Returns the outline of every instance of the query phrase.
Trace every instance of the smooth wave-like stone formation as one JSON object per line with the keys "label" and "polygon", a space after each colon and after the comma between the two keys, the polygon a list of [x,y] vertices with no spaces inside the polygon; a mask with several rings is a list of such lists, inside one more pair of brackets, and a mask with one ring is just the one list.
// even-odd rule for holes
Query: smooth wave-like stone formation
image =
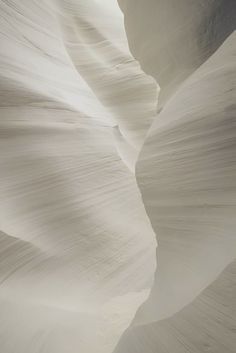
{"label": "smooth wave-like stone formation", "polygon": [[[0,350],[4,353],[107,353],[113,352],[126,353],[183,352],[200,353],[208,351],[233,353],[235,328],[235,298],[235,262],[229,265],[236,257],[235,222],[236,177],[235,164],[235,50],[234,15],[236,6],[233,0],[224,1],[164,0],[118,0],[124,14],[129,47],[123,25],[123,18],[115,0],[1,0],[0,5],[1,16],[0,31],[0,138],[0,182],[1,188],[0,211]],[[156,275],[154,279],[156,242],[155,234],[158,242]]]}
{"label": "smooth wave-like stone formation", "polygon": [[159,107],[162,107],[169,98],[183,81],[199,67],[205,60],[211,56],[230,34],[235,28],[236,7],[235,0],[177,0],[118,0],[125,17],[125,26],[131,51],[135,58],[137,58],[145,72],[151,74],[157,81],[161,88],[159,103]]}
{"label": "smooth wave-like stone formation", "polygon": [[155,237],[144,209],[134,175],[129,171],[120,158],[116,148],[122,146],[121,154],[126,155],[126,147],[134,151],[132,158],[136,158],[147,131],[155,114],[158,88],[153,79],[146,76],[129,53],[123,28],[122,17],[111,16],[110,10],[103,9],[91,1],[9,1],[0,1],[1,21],[0,46],[1,84],[1,136],[0,181],[1,185],[0,218],[1,227],[0,242],[0,279],[1,352],[34,353],[41,351],[53,353],[68,352],[111,352],[124,329],[128,326],[140,304],[145,300],[151,287],[155,265]]}
{"label": "smooth wave-like stone formation", "polygon": [[177,4],[174,0],[160,1],[150,1],[148,7],[144,1],[132,1],[120,0],[119,2],[125,16],[125,22],[130,48],[134,55],[140,62],[144,70],[155,77],[160,85],[160,99],[159,112],[148,133],[136,165],[136,176],[146,210],[156,234],[158,243],[157,256],[157,269],[154,285],[148,300],[139,310],[133,323],[135,325],[160,320],[172,315],[189,303],[207,286],[211,283],[236,256],[235,218],[236,208],[235,118],[236,79],[235,68],[236,45],[235,24],[236,3],[231,1],[226,3],[220,0],[194,2],[182,0]]}
{"label": "smooth wave-like stone formation", "polygon": [[224,352],[231,353],[235,353],[236,315],[236,298],[235,294],[236,288],[236,261],[229,265],[217,279],[217,280],[201,293],[193,302],[170,318],[164,320],[130,328],[124,335],[115,350],[115,353],[131,352],[132,353],[174,353],[201,353],[209,352],[220,353]]}
{"label": "smooth wave-like stone formation", "polygon": [[235,121],[236,109],[235,101],[236,93],[236,66],[235,62],[236,46],[236,35],[232,34],[215,54],[188,79],[168,102],[153,124],[141,152],[136,168],[136,174],[145,207],[157,236],[158,243],[156,280],[148,303],[143,311],[144,320],[161,319],[167,317],[180,310],[186,305],[219,275],[224,268],[236,258],[236,239],[235,235],[236,223],[236,162],[236,147],[235,143],[236,129]]}

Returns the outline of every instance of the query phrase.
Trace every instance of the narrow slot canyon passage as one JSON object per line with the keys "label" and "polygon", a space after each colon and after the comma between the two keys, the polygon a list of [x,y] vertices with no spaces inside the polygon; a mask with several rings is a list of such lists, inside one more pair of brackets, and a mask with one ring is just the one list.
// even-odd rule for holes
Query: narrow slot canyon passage
{"label": "narrow slot canyon passage", "polygon": [[236,4],[233,0],[42,0],[0,0],[0,304],[0,353],[235,353],[236,345],[236,211],[236,127],[235,123],[236,67]]}

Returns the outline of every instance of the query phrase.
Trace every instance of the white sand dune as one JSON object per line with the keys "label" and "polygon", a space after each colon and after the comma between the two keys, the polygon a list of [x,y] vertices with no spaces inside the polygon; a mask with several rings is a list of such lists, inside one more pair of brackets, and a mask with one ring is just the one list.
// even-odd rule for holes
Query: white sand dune
{"label": "white sand dune", "polygon": [[[124,353],[174,352],[202,352],[210,347],[195,340],[191,347],[181,350],[192,337],[193,328],[209,317],[206,331],[210,329],[214,352],[233,352],[234,317],[230,313],[234,306],[234,265],[225,269],[236,257],[235,218],[235,36],[232,32],[234,3],[230,0],[225,8],[222,1],[199,1],[199,9],[196,3],[182,0],[177,7],[173,1],[119,0],[124,15],[128,41],[124,29],[122,14],[115,0],[1,0],[0,5],[0,186],[1,190],[0,205],[0,352],[7,353],[108,353],[115,351]],[[206,36],[201,23],[211,23],[214,30]],[[220,322],[216,329],[213,323],[217,318]],[[182,16],[189,19],[182,26]],[[119,339],[130,325],[120,343]],[[184,344],[176,346],[179,338]],[[162,20],[156,22],[157,14]]]}

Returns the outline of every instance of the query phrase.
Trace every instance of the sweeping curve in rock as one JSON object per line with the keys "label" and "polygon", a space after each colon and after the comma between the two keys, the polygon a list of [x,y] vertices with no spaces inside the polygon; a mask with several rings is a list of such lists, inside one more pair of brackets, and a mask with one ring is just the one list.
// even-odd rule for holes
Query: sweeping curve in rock
{"label": "sweeping curve in rock", "polygon": [[234,0],[180,0],[176,1],[172,0],[131,0],[117,0],[124,14],[124,21],[130,48],[133,55],[140,63],[144,71],[154,77],[160,86],[161,90],[159,100],[159,109],[162,108],[171,96],[186,78],[190,75],[205,61],[211,56],[235,29],[236,5]]}
{"label": "sweeping curve in rock", "polygon": [[[92,1],[49,1],[9,0],[0,2],[1,19],[0,46],[0,77],[1,113],[0,130],[1,136],[0,181],[1,185],[0,214],[1,232],[0,279],[1,350],[5,353],[34,353],[38,352],[73,353],[79,348],[80,352],[110,353],[124,330],[130,323],[138,307],[148,295],[152,282],[155,265],[155,238],[144,209],[134,176],[120,158],[119,153],[125,155],[127,146],[135,151],[132,158],[136,158],[155,113],[158,89],[153,79],[146,76],[129,53],[124,35],[122,17],[117,17]],[[116,150],[122,144],[122,153]],[[119,131],[119,138],[112,131]]]}
{"label": "sweeping curve in rock", "polygon": [[136,326],[132,326],[126,331],[115,350],[114,353],[122,353],[126,352],[135,353],[174,353],[205,353],[209,352],[220,353],[224,352],[231,353],[235,353],[236,311],[236,298],[235,294],[236,286],[236,262],[234,261],[221,273],[219,277],[190,304],[170,318],[160,321],[153,322],[145,325]]}
{"label": "sweeping curve in rock", "polygon": [[236,37],[233,33],[215,54],[188,79],[168,102],[152,126],[141,153],[136,167],[138,184],[140,188],[145,206],[158,240],[156,281],[147,304],[140,315],[144,315],[147,321],[157,318],[162,319],[172,315],[184,307],[215,279],[227,265],[235,259],[236,255],[235,219],[236,207],[236,162],[235,157],[236,153],[235,142],[236,133],[234,117],[236,113],[234,101],[236,96],[236,70],[235,59]]}
{"label": "sweeping curve in rock", "polygon": [[[236,207],[235,128],[235,112],[236,83],[235,68],[236,41],[234,32],[236,7],[235,2],[211,1],[191,1],[181,0],[178,4],[174,1],[150,1],[148,7],[144,1],[133,1],[119,0],[120,5],[124,13],[127,34],[131,51],[140,62],[144,70],[154,76],[160,85],[160,111],[150,129],[139,156],[136,166],[136,176],[146,210],[156,234],[158,243],[157,256],[157,269],[154,285],[148,300],[139,310],[132,325],[136,325],[164,319],[176,313],[189,303],[218,276],[225,267],[236,257],[235,218]],[[145,17],[143,23],[139,16]]]}
{"label": "sweeping curve in rock", "polygon": [[[0,211],[0,334],[0,346],[4,353],[72,353],[111,353],[125,329],[132,323],[115,351],[125,353],[136,353],[131,336],[139,334],[142,339],[150,339],[149,346],[144,346],[148,353],[158,348],[164,352],[191,350],[198,353],[212,349],[232,353],[235,321],[232,315],[235,263],[222,272],[235,257],[235,68],[235,40],[234,25],[235,1],[211,0],[206,1],[172,0],[120,0],[131,50],[139,62],[130,54],[123,26],[123,19],[115,1],[109,0],[51,0],[33,1],[1,0],[0,45],[0,135],[0,180],[1,186]],[[153,228],[159,243],[157,254],[157,272],[153,283],[156,241]],[[202,332],[201,325],[210,333],[212,345],[206,342],[206,332]],[[143,73],[139,64],[158,81]]]}

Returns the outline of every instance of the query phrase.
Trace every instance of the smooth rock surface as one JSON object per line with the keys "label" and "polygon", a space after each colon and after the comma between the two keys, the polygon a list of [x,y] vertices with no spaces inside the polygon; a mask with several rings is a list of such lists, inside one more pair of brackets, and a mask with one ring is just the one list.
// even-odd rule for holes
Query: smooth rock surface
{"label": "smooth rock surface", "polygon": [[124,15],[126,35],[122,15],[116,0],[0,0],[0,9],[0,232],[0,350],[4,353],[80,353],[176,353],[233,353],[235,346],[235,307],[236,209],[235,74],[236,37],[235,32],[235,0],[179,0],[118,0]]}
{"label": "smooth rock surface", "polygon": [[[133,160],[125,162],[133,165],[156,110],[158,88],[153,79],[147,77],[129,53],[120,12],[117,18],[113,11],[91,1],[9,1],[0,1],[1,20],[0,29],[0,111],[1,115],[0,128],[0,185],[1,189],[0,208],[0,246],[0,312],[1,320],[0,345],[2,353],[71,352],[111,352],[123,331],[128,326],[141,302],[145,300],[151,287],[155,265],[155,237],[144,209],[134,176],[121,159],[131,148]],[[121,153],[117,149],[117,145],[123,148]]]}

